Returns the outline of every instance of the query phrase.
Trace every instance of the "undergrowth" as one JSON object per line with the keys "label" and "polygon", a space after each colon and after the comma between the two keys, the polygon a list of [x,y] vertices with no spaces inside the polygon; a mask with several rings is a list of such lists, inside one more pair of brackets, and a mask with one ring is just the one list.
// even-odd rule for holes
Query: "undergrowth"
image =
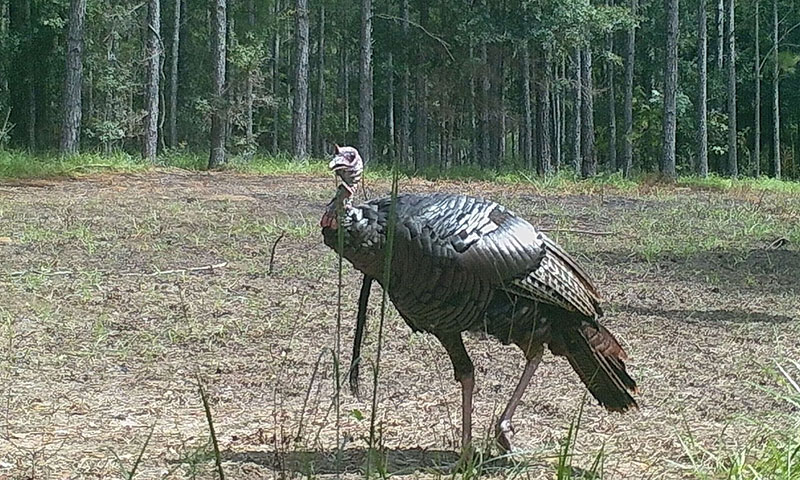
{"label": "undergrowth", "polygon": [[[125,173],[150,171],[155,168],[176,168],[194,171],[206,170],[207,154],[178,150],[169,150],[160,155],[156,163],[152,164],[135,155],[119,151],[109,155],[89,153],[64,158],[54,153],[41,153],[33,154],[17,151],[0,150],[0,179],[20,179],[74,177],[87,174],[108,172]],[[634,191],[643,187],[661,186],[663,182],[654,174],[640,174],[631,179],[624,178],[621,173],[602,173],[588,179],[582,179],[570,170],[563,170],[553,175],[545,177],[520,169],[494,169],[465,165],[451,167],[445,170],[438,167],[432,167],[421,170],[400,167],[401,176],[462,181],[489,181],[508,185],[523,184],[532,185],[538,189],[552,191],[569,190],[578,193],[590,193],[609,189],[617,191]],[[311,158],[299,160],[287,154],[269,155],[259,154],[230,155],[224,170],[242,173],[267,175],[302,174],[311,175],[328,174],[327,159]],[[705,178],[690,176],[681,176],[676,183],[677,187],[726,191],[764,191],[800,194],[800,182],[781,180],[765,177],[732,179],[712,174]],[[366,169],[368,178],[390,180],[392,176],[391,166],[385,163],[372,163]]]}
{"label": "undergrowth", "polygon": [[[780,427],[755,419],[750,420],[760,425],[759,429],[747,439],[737,441],[733,446],[723,444],[716,448],[709,448],[700,444],[689,431],[680,439],[689,465],[682,466],[691,471],[694,477],[700,480],[800,480],[800,419],[795,415]],[[777,363],[779,382],[784,385],[779,389],[765,389],[765,394],[788,404],[796,410],[800,408],[800,362],[790,360],[788,368]]]}

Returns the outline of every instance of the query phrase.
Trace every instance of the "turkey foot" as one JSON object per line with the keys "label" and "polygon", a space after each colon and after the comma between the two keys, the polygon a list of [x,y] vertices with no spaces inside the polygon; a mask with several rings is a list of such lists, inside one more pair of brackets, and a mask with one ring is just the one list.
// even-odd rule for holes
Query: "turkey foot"
{"label": "turkey foot", "polygon": [[495,430],[496,440],[498,444],[503,452],[510,452],[512,449],[511,438],[515,432],[510,420],[511,419],[501,419],[497,424]]}
{"label": "turkey foot", "polygon": [[514,429],[511,420],[516,408],[520,401],[524,392],[537,368],[542,358],[542,349],[538,348],[531,357],[529,357],[522,375],[503,413],[497,423],[495,433],[497,442],[503,452],[510,452],[512,448],[510,438],[514,432]]}

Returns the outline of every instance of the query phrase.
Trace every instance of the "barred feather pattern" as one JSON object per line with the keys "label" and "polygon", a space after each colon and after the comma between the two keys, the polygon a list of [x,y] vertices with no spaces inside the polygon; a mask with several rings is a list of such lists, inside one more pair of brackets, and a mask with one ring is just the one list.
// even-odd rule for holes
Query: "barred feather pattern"
{"label": "barred feather pattern", "polygon": [[[475,331],[487,332],[505,343],[548,343],[554,353],[566,356],[595,397],[610,409],[622,410],[636,403],[624,390],[636,388],[624,368],[625,354],[614,337],[596,322],[602,314],[599,294],[586,272],[553,240],[501,205],[481,198],[450,194],[406,195],[397,196],[395,238],[389,295],[397,310],[413,330],[441,334]],[[390,198],[381,198],[356,206],[348,206],[341,227],[345,229],[344,257],[363,273],[383,283],[384,250]],[[325,244],[336,250],[336,229],[324,228]]]}

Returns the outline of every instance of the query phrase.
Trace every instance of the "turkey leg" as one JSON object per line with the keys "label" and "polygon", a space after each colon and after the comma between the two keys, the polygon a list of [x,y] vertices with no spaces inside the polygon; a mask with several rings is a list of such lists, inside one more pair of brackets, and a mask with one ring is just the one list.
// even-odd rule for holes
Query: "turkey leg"
{"label": "turkey leg", "polygon": [[472,415],[472,398],[474,386],[474,366],[464,346],[462,338],[460,333],[447,333],[436,335],[446,350],[450,358],[453,365],[456,380],[461,384],[462,390],[462,460],[469,461],[472,454],[472,437],[471,430],[472,424],[471,419]]}
{"label": "turkey leg", "polygon": [[532,377],[539,365],[542,359],[543,350],[541,347],[532,352],[532,355],[526,355],[528,358],[525,368],[515,389],[505,409],[500,417],[496,426],[495,432],[497,441],[503,451],[508,453],[512,448],[510,437],[514,432],[513,426],[511,420],[516,408],[520,401]]}

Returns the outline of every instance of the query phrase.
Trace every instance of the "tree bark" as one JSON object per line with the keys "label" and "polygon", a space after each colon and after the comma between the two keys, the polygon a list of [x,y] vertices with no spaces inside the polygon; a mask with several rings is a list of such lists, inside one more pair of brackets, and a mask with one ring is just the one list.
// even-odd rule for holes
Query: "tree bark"
{"label": "tree bark", "polygon": [[320,11],[318,37],[317,82],[317,92],[315,100],[314,130],[313,150],[318,157],[324,155],[324,137],[323,133],[324,119],[324,109],[325,87],[324,73],[325,59],[324,51],[325,25],[325,8],[324,4],[320,4]]}
{"label": "tree bark", "polygon": [[663,135],[661,173],[670,180],[676,180],[676,137],[677,103],[678,59],[678,37],[679,33],[678,14],[679,4],[678,0],[667,0],[667,29],[665,70]]}
{"label": "tree bark", "polygon": [[71,0],[70,5],[70,13],[67,43],[65,80],[64,85],[64,113],[61,136],[60,151],[61,155],[69,155],[77,153],[79,149],[82,106],[83,51],[84,47],[84,23],[86,7],[86,0]]}
{"label": "tree bark", "polygon": [[[280,27],[276,25],[272,43],[272,66],[271,91],[274,101],[272,133],[272,153],[277,154],[279,150],[279,132],[281,104],[280,93],[280,84],[279,80],[280,72],[281,44]],[[277,17],[280,13],[280,0],[275,0],[273,16]]]}
{"label": "tree bark", "polygon": [[[615,171],[619,169],[617,162],[617,139],[616,106],[615,75],[613,62],[609,57],[605,63],[606,69],[608,95],[609,139],[608,163],[610,171]],[[613,33],[609,33],[606,38],[607,44],[607,50],[611,55],[614,51],[614,38]]]}
{"label": "tree bark", "polygon": [[157,153],[158,141],[159,99],[159,90],[161,58],[160,17],[160,0],[148,0],[148,9],[147,56],[147,83],[145,101],[147,116],[145,122],[145,130],[142,154],[143,158],[155,163]]}
{"label": "tree bark", "polygon": [[593,111],[593,93],[592,70],[592,51],[590,46],[586,46],[581,53],[581,82],[582,88],[581,117],[581,154],[582,160],[581,169],[581,173],[584,178],[594,176],[597,170],[597,161],[596,156]]}
{"label": "tree bark", "polygon": [[401,88],[402,104],[401,133],[400,144],[401,152],[400,150],[401,163],[406,166],[410,165],[410,141],[411,135],[410,131],[411,119],[409,98],[410,82],[410,76],[408,47],[410,42],[409,31],[409,20],[410,16],[409,7],[409,0],[403,0],[402,6],[403,10],[403,32],[404,44],[403,69],[403,75]]}
{"label": "tree bark", "polygon": [[389,143],[389,154],[391,159],[394,159],[396,149],[395,146],[395,125],[394,102],[394,73],[393,56],[391,52],[388,53],[387,68],[388,91],[387,108],[387,123]]}
{"label": "tree bark", "polygon": [[300,159],[307,156],[309,152],[307,140],[308,140],[307,124],[308,120],[308,91],[309,69],[309,29],[308,6],[307,0],[296,0],[295,7],[295,69],[293,95],[292,122],[292,144],[293,154]]}
{"label": "tree bark", "polygon": [[781,171],[780,128],[779,89],[779,47],[778,28],[779,24],[778,13],[778,0],[773,0],[773,86],[773,127],[774,131],[773,140],[773,157],[774,173],[776,180],[781,178]]}
{"label": "tree bark", "polygon": [[581,158],[582,148],[581,140],[582,128],[583,93],[582,80],[582,61],[581,48],[575,49],[574,72],[574,76],[573,80],[574,86],[574,103],[572,141],[573,150],[572,155],[572,165],[576,174],[580,173],[582,164]]}
{"label": "tree bark", "polygon": [[488,57],[488,50],[485,41],[481,46],[481,60],[484,67],[484,71],[482,75],[481,92],[481,105],[482,109],[481,114],[481,167],[486,168],[490,166],[490,108],[489,102],[490,92],[490,85]]}
{"label": "tree bark", "polygon": [[704,179],[708,176],[708,135],[707,112],[707,82],[708,78],[707,71],[707,29],[706,0],[699,0],[697,15],[698,31],[698,72],[699,80],[697,106],[697,122],[698,126],[697,137],[698,146],[697,157],[697,174]]}
{"label": "tree bark", "polygon": [[523,98],[524,114],[522,134],[520,141],[523,161],[529,171],[534,169],[531,138],[533,133],[531,103],[530,56],[528,43],[524,42],[522,46],[522,56]]}
{"label": "tree bark", "polygon": [[349,83],[349,51],[345,43],[344,36],[340,44],[341,78],[342,97],[343,107],[343,122],[345,135],[350,132],[350,99],[349,92],[350,88]]}
{"label": "tree bark", "polygon": [[[251,64],[248,69],[247,76],[245,83],[245,113],[246,117],[245,121],[246,137],[246,141],[248,148],[255,150],[256,144],[254,134],[254,88],[256,69]],[[248,27],[250,31],[255,31],[256,25],[256,19],[255,0],[248,0],[247,6],[248,18]]]}
{"label": "tree bark", "polygon": [[227,107],[225,99],[226,80],[227,38],[227,0],[214,0],[212,16],[212,82],[213,108],[211,128],[211,147],[208,165],[209,169],[218,168],[226,162],[225,137],[227,126]]}
{"label": "tree bark", "polygon": [[[632,109],[634,74],[635,50],[635,27],[630,27],[627,33],[627,41],[625,57],[625,74],[624,97],[624,132],[622,156],[622,167],[624,178],[630,178],[633,167],[633,146],[632,142],[633,128],[633,113]],[[630,0],[631,13],[635,16],[637,8],[637,0]]]}
{"label": "tree bark", "polygon": [[760,20],[759,9],[760,2],[755,1],[754,32],[754,50],[755,54],[754,67],[755,94],[754,103],[754,143],[752,164],[753,166],[753,174],[756,178],[760,176],[760,158],[761,128],[760,110],[761,94],[761,79],[759,33]]}
{"label": "tree bark", "polygon": [[374,120],[373,99],[372,45],[372,0],[361,0],[361,29],[360,44],[359,121],[358,142],[361,155],[364,160],[368,162],[373,159]]}
{"label": "tree bark", "polygon": [[538,76],[539,80],[536,84],[537,98],[537,121],[538,125],[537,129],[538,135],[537,144],[540,169],[542,175],[548,175],[552,172],[551,144],[552,146],[550,106],[550,86],[549,69],[548,65],[549,61],[549,52],[545,50],[540,52],[537,56]]}
{"label": "tree bark", "polygon": [[717,45],[716,54],[716,66],[718,71],[721,71],[723,67],[724,49],[725,13],[724,0],[717,0],[716,11],[716,32],[717,38],[716,47]]}
{"label": "tree bark", "polygon": [[737,128],[736,83],[735,56],[735,24],[734,20],[735,12],[735,0],[728,0],[728,8],[727,17],[728,23],[727,78],[727,91],[728,95],[727,102],[729,120],[728,125],[728,174],[734,178],[738,177],[737,142]]}
{"label": "tree bark", "polygon": [[168,124],[169,122],[169,132],[170,146],[174,148],[178,146],[177,123],[177,98],[180,50],[180,32],[182,0],[175,0],[173,15],[173,30],[171,52],[170,79],[170,87],[169,102],[170,106]]}

